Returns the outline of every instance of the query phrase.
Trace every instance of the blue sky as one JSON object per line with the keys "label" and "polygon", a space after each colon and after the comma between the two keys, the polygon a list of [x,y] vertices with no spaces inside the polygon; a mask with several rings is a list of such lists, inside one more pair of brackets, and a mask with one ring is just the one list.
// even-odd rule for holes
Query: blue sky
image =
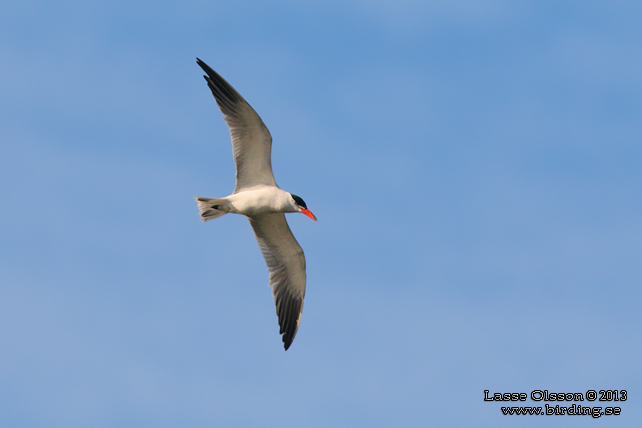
{"label": "blue sky", "polygon": [[[613,389],[630,391],[620,416],[601,417],[599,426],[638,426],[641,412],[642,199],[640,195],[642,143],[642,31],[639,22],[642,6],[634,1],[324,1],[227,2],[186,0],[180,2],[4,1],[0,5],[0,195],[0,421],[10,427],[195,427],[586,426],[585,416],[501,416],[500,404],[483,402],[483,392],[530,392],[537,389],[561,392]],[[283,352],[264,262],[246,219],[234,215],[201,225],[193,196],[222,197],[234,188],[234,168],[227,129],[194,60],[197,55],[225,77],[260,114],[274,136],[273,163],[278,185],[303,197],[320,222],[293,214],[287,218],[308,259],[308,287],[300,331],[289,352]]]}

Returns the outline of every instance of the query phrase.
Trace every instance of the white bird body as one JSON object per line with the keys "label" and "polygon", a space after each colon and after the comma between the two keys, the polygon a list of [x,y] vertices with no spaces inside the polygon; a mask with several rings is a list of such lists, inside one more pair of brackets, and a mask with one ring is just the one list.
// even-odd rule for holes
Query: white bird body
{"label": "white bird body", "polygon": [[306,267],[304,253],[289,228],[284,213],[302,213],[316,221],[316,217],[309,211],[303,199],[281,189],[276,185],[271,166],[271,135],[259,116],[231,85],[197,57],[197,63],[207,74],[205,78],[230,130],[236,169],[236,184],[234,192],[227,197],[215,199],[196,197],[202,221],[208,221],[230,213],[241,214],[248,217],[269,270],[272,290],[285,349],[289,348],[297,332],[302,311],[306,284]]}
{"label": "white bird body", "polygon": [[219,210],[249,216],[253,216],[270,213],[291,213],[300,212],[294,203],[290,193],[283,190],[275,186],[259,185],[228,196],[224,198],[229,203],[220,206]]}

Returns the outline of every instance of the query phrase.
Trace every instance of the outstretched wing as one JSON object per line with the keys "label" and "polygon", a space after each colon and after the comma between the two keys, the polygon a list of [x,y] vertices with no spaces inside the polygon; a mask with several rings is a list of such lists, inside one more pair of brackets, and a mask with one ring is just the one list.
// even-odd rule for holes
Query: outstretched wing
{"label": "outstretched wing", "polygon": [[238,193],[241,189],[263,184],[276,186],[271,165],[271,152],[272,138],[267,128],[259,116],[234,88],[217,73],[197,57],[197,64],[207,73],[204,77],[210,88],[230,130],[233,148],[233,154],[236,164],[236,184],[234,193]]}
{"label": "outstretched wing", "polygon": [[297,332],[302,311],[306,284],[305,258],[304,253],[291,231],[283,213],[272,213],[259,216],[252,216],[248,217],[265,260],[270,274],[270,284],[275,302],[280,327],[285,349],[289,348]]}

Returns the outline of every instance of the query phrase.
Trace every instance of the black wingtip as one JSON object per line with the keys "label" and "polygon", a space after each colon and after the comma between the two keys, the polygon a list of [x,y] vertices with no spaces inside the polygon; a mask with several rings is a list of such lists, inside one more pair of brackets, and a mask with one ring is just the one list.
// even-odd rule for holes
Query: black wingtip
{"label": "black wingtip", "polygon": [[281,330],[282,336],[282,340],[284,344],[284,347],[286,351],[289,349],[293,342],[296,336],[298,329],[298,323],[294,323],[296,324],[293,326],[291,325],[286,328]]}
{"label": "black wingtip", "polygon": [[284,346],[285,351],[287,351],[291,345],[293,341],[293,338],[290,338],[288,341],[285,335],[283,338]]}
{"label": "black wingtip", "polygon": [[197,56],[196,61],[197,63],[210,78],[220,77],[216,72],[203,61],[199,58]]}
{"label": "black wingtip", "polygon": [[197,57],[197,63],[206,74],[204,77],[222,111],[226,114],[236,109],[235,104],[244,102],[243,98],[238,93],[227,81],[204,62]]}

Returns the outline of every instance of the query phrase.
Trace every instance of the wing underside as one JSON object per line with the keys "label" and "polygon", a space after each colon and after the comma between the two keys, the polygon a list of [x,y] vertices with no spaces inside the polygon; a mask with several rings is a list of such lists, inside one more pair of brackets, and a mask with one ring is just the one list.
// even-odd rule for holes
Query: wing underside
{"label": "wing underside", "polygon": [[271,166],[271,151],[272,139],[269,131],[259,116],[254,110],[233,87],[205,63],[197,58],[197,64],[207,73],[204,77],[211,90],[229,128],[232,140],[233,154],[236,164],[236,184],[234,193],[238,193],[240,190],[258,185],[276,185]]}
{"label": "wing underside", "polygon": [[257,216],[248,217],[255,234],[256,238],[265,260],[270,274],[270,283],[278,317],[280,329],[283,339],[285,350],[289,348],[297,332],[302,311],[306,284],[305,257],[303,251],[291,231],[283,213],[275,213]]}

